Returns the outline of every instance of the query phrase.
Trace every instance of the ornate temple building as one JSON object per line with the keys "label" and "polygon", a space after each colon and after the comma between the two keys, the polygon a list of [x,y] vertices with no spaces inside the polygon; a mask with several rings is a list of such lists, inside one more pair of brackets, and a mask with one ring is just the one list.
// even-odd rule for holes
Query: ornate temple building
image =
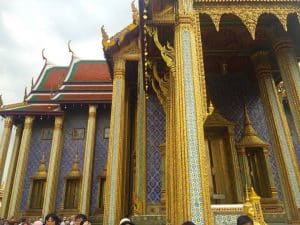
{"label": "ornate temple building", "polygon": [[1,217],[38,216],[53,212],[63,216],[79,213],[87,214],[95,224],[117,225],[122,217],[130,217],[137,225],[157,224],[179,225],[188,220],[198,225],[226,224],[234,225],[238,216],[247,212],[258,224],[300,224],[300,72],[298,63],[300,58],[300,2],[296,0],[253,1],[249,0],[230,1],[224,0],[139,0],[139,11],[132,2],[132,23],[116,34],[110,37],[102,26],[102,43],[106,61],[81,60],[73,52],[69,67],[54,67],[45,58],[45,66],[22,103],[1,106],[0,115],[6,119],[0,147],[0,174],[1,178],[13,126],[17,126],[8,176],[2,202]]}

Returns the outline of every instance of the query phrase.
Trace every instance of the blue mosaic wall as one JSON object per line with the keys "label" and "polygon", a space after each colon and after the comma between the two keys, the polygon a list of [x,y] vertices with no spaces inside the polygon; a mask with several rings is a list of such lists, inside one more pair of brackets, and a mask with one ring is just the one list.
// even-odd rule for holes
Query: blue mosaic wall
{"label": "blue mosaic wall", "polygon": [[48,119],[45,118],[41,120],[37,117],[34,121],[33,126],[31,141],[26,169],[24,181],[23,192],[21,201],[20,210],[26,210],[28,198],[30,194],[29,192],[30,188],[31,179],[30,178],[34,175],[40,164],[42,156],[42,152],[46,153],[45,154],[46,164],[46,169],[48,166],[49,158],[51,147],[51,140],[41,140],[41,135],[43,127],[44,128],[53,128],[54,124],[54,120]]}
{"label": "blue mosaic wall", "polygon": [[161,155],[159,145],[165,142],[165,114],[157,98],[154,94],[149,94],[149,98],[147,101],[147,201],[153,203],[160,202],[161,182],[161,172],[160,168],[161,160]]}
{"label": "blue mosaic wall", "polygon": [[[262,138],[265,142],[271,143],[269,136],[268,130],[262,104],[258,87],[253,81],[249,81],[244,74],[239,74],[237,75],[215,76],[211,77],[207,76],[206,80],[207,84],[207,88],[210,95],[215,106],[220,112],[224,117],[233,122],[236,123],[235,136],[237,143],[243,135],[244,127],[244,106],[246,105],[248,112],[254,128],[256,131],[258,136]],[[281,190],[277,168],[272,149],[270,146],[269,153],[270,159],[274,176],[275,183],[277,187],[279,194],[279,198],[282,198],[281,194]]]}
{"label": "blue mosaic wall", "polygon": [[59,210],[62,202],[63,193],[64,177],[68,174],[72,167],[75,157],[76,153],[76,149],[78,146],[79,159],[79,163],[81,172],[82,172],[84,157],[85,138],[80,140],[72,138],[72,132],[73,128],[84,128],[86,132],[87,121],[88,117],[88,112],[86,108],[82,108],[84,109],[71,111],[66,113],[64,123],[63,129],[64,141],[62,150],[62,154],[58,184],[58,189],[56,203],[56,209]]}
{"label": "blue mosaic wall", "polygon": [[110,125],[110,106],[105,106],[105,107],[102,105],[98,107],[97,118],[96,135],[95,148],[93,166],[92,183],[91,204],[90,209],[91,207],[91,213],[97,206],[97,176],[99,176],[105,167],[106,165],[108,147],[109,139],[105,139],[104,136],[104,128],[108,128]]}
{"label": "blue mosaic wall", "polygon": [[293,120],[289,107],[287,104],[283,104],[286,106],[284,107],[286,114],[288,123],[292,137],[293,142],[296,154],[298,161],[299,165],[300,163],[300,143],[298,143],[297,136]]}

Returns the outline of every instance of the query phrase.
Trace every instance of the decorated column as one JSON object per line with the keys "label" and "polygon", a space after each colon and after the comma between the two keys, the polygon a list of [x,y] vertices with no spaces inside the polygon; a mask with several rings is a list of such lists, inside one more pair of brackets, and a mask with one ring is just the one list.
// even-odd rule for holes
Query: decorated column
{"label": "decorated column", "polygon": [[176,202],[175,200],[177,214],[176,224],[181,224],[185,221],[189,220],[193,222],[197,225],[213,224],[210,200],[209,186],[207,176],[207,161],[205,149],[203,122],[206,116],[206,107],[204,110],[204,101],[206,101],[201,94],[205,85],[199,77],[203,76],[204,70],[201,38],[197,38],[196,27],[200,26],[198,19],[199,16],[193,11],[193,0],[182,0],[178,2],[178,16],[175,29],[175,60],[176,64],[175,83],[175,99],[171,99],[176,102],[175,109],[176,144],[175,153],[176,175]]}
{"label": "decorated column", "polygon": [[63,122],[63,117],[61,116],[56,116],[55,119],[54,128],[51,147],[49,163],[48,167],[47,180],[45,189],[45,193],[43,209],[43,216],[45,216],[49,213],[55,211],[55,205],[57,193],[58,179],[59,175],[59,171],[61,159],[61,146],[63,138],[62,130]]}
{"label": "decorated column", "polygon": [[4,123],[4,127],[1,141],[0,146],[0,183],[1,185],[5,162],[9,145],[12,129],[12,122],[13,118],[11,116],[7,116],[9,117],[6,117]]}
{"label": "decorated column", "polygon": [[117,224],[122,216],[121,213],[123,210],[124,204],[127,204],[121,198],[122,194],[124,179],[122,175],[124,163],[122,163],[124,146],[123,145],[124,129],[125,99],[125,60],[121,58],[114,58],[113,92],[111,114],[110,129],[109,148],[108,152],[107,173],[107,178],[105,198],[104,215],[104,220],[103,224]]}
{"label": "decorated column", "polygon": [[89,111],[87,125],[86,137],[85,146],[84,161],[83,172],[84,176],[82,178],[81,195],[80,202],[79,211],[84,214],[89,215],[90,211],[90,197],[91,189],[92,175],[91,177],[93,166],[94,152],[95,142],[96,120],[97,105],[89,105]]}
{"label": "decorated column", "polygon": [[299,224],[300,222],[299,213],[297,207],[300,208],[300,199],[299,184],[300,180],[298,163],[295,156],[295,153],[290,133],[285,115],[281,104],[278,98],[276,88],[272,77],[271,68],[268,60],[268,56],[266,52],[260,51],[253,55],[252,58],[255,64],[256,73],[263,103],[266,115],[267,122],[272,140],[272,147],[274,154],[281,184],[284,204],[286,211],[288,222],[294,224]]}
{"label": "decorated column", "polygon": [[278,38],[273,41],[273,46],[277,59],[277,60],[281,74],[286,90],[289,105],[290,105],[291,112],[295,126],[298,140],[300,144],[300,73],[298,63],[296,56],[295,49],[296,48],[292,43],[290,39],[286,38]]}
{"label": "decorated column", "polygon": [[16,129],[15,137],[9,165],[8,172],[5,184],[5,189],[2,201],[1,212],[0,217],[3,218],[7,218],[8,209],[10,202],[11,195],[12,191],[14,178],[15,174],[18,157],[20,144],[22,131],[22,126],[18,125]]}
{"label": "decorated column", "polygon": [[146,188],[147,190],[146,183],[146,100],[144,88],[143,74],[142,61],[139,61],[138,74],[138,84],[137,107],[137,127],[135,147],[136,153],[136,167],[134,183],[135,183],[134,190],[134,215],[141,215],[145,214],[146,206]]}
{"label": "decorated column", "polygon": [[22,196],[23,186],[25,175],[25,169],[27,164],[28,154],[30,146],[30,142],[32,133],[32,128],[34,117],[32,116],[26,116],[25,118],[24,127],[21,140],[19,153],[14,180],[9,206],[8,217],[12,217],[17,218],[19,211],[21,198]]}

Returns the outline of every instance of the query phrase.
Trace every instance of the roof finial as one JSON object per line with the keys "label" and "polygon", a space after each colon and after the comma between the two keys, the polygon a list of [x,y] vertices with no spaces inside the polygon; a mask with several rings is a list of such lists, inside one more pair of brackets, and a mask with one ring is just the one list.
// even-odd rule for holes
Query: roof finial
{"label": "roof finial", "polygon": [[24,103],[27,97],[27,87],[25,87],[24,94],[23,102],[24,100]]}
{"label": "roof finial", "polygon": [[77,57],[73,50],[71,48],[70,43],[71,45],[71,40],[69,40],[68,43],[68,49],[70,53],[71,53],[73,57]]}
{"label": "roof finial", "polygon": [[43,48],[42,51],[42,57],[44,61],[45,59],[45,64],[49,63],[48,62],[48,59],[46,58],[44,54],[45,48]]}
{"label": "roof finial", "polygon": [[106,31],[105,30],[104,25],[102,25],[101,28],[102,37],[102,41],[107,42],[109,39],[109,37]]}
{"label": "roof finial", "polygon": [[135,0],[133,0],[131,4],[132,12],[133,24],[139,24],[139,13],[134,3],[135,3]]}
{"label": "roof finial", "polygon": [[33,90],[34,82],[34,77],[32,77],[31,84],[31,90]]}
{"label": "roof finial", "polygon": [[0,107],[4,106],[3,105],[2,95],[2,93],[0,96]]}

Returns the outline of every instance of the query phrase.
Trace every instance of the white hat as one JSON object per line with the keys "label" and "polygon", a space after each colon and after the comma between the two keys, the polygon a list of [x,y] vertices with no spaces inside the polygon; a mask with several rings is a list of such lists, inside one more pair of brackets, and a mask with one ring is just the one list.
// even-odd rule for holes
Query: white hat
{"label": "white hat", "polygon": [[120,225],[125,222],[131,222],[130,219],[126,218],[123,218],[122,220],[121,218]]}

